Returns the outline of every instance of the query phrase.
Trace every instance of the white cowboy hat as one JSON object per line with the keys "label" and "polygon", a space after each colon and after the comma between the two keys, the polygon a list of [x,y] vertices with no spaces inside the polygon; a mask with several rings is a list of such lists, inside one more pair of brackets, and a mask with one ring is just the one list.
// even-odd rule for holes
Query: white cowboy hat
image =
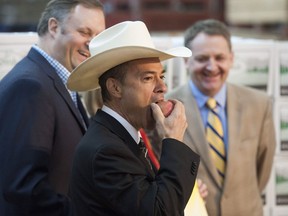
{"label": "white cowboy hat", "polygon": [[77,91],[87,91],[99,88],[99,77],[108,70],[122,63],[138,59],[154,57],[158,57],[161,61],[176,57],[190,57],[192,53],[187,47],[178,47],[170,49],[166,51],[161,51],[155,48],[148,30],[145,24],[140,21],[125,21],[108,28],[92,39],[89,45],[91,56],[73,70],[67,82],[67,86],[70,90]]}

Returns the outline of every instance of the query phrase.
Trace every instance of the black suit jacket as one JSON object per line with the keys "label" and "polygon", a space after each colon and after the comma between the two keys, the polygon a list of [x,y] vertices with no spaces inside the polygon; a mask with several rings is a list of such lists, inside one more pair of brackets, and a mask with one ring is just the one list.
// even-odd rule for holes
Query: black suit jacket
{"label": "black suit jacket", "polygon": [[[33,49],[31,49],[26,57],[17,64],[0,82],[0,216],[35,215],[39,216],[48,215],[71,215],[71,205],[67,196],[71,170],[72,162],[74,155],[75,148],[84,134],[85,130],[79,111],[74,104],[66,88],[56,73],[54,69],[40,54]],[[87,116],[80,101],[79,105],[83,118],[87,124]]]}
{"label": "black suit jacket", "polygon": [[199,163],[199,156],[184,144],[174,139],[164,139],[163,144],[162,156],[160,161],[161,167],[159,171],[155,174],[146,161],[138,146],[125,128],[114,118],[101,110],[98,110],[92,121],[88,130],[81,141],[76,152],[72,171],[71,190],[72,201],[78,216],[96,216],[94,215],[109,216],[121,215],[130,216],[143,215],[147,216],[152,215],[169,215],[173,216],[182,215],[191,193],[195,180]]}

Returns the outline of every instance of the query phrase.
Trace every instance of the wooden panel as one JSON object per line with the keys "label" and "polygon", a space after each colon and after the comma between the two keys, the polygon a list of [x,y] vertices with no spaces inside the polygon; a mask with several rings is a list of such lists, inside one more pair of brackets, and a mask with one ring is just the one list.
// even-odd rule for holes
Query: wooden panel
{"label": "wooden panel", "polygon": [[119,22],[126,20],[140,20],[144,21],[150,30],[157,31],[183,31],[197,20],[209,18],[221,18],[223,13],[218,11],[218,7],[213,7],[218,4],[220,0],[125,0],[103,0],[106,12],[106,19],[107,27]]}
{"label": "wooden panel", "polygon": [[156,31],[181,31],[185,29],[191,25],[196,21],[202,19],[209,18],[206,14],[199,12],[192,13],[190,12],[167,11],[166,11],[155,10],[151,11],[146,11],[142,13],[142,20],[146,23],[149,30]]}
{"label": "wooden panel", "polygon": [[130,13],[124,12],[116,12],[118,13],[114,13],[108,14],[106,16],[106,27],[109,27],[120,22],[129,20],[134,21],[132,20],[137,20],[137,19],[133,17]]}

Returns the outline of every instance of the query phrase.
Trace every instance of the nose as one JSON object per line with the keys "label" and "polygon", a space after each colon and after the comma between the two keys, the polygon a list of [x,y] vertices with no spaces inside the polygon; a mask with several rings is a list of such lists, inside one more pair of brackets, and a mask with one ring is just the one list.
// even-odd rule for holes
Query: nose
{"label": "nose", "polygon": [[86,50],[90,51],[89,50],[89,46],[90,40],[88,40],[85,42],[85,46]]}
{"label": "nose", "polygon": [[207,61],[206,69],[210,71],[212,71],[216,69],[217,68],[216,64],[217,66],[215,59],[211,58]]}
{"label": "nose", "polygon": [[89,45],[93,37],[89,37],[91,38],[88,38],[85,44],[88,49],[89,47]]}
{"label": "nose", "polygon": [[167,91],[167,87],[163,79],[159,78],[158,77],[154,92],[159,93],[164,93],[164,95]]}

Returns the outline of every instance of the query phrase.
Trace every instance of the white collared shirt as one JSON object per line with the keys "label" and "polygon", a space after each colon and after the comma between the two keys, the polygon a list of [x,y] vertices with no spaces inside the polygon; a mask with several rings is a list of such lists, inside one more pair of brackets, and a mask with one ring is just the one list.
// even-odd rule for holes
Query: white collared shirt
{"label": "white collared shirt", "polygon": [[104,105],[102,107],[102,111],[106,112],[108,114],[116,119],[129,133],[135,141],[138,144],[140,141],[140,135],[139,131],[136,130],[129,122],[116,112],[110,108]]}

